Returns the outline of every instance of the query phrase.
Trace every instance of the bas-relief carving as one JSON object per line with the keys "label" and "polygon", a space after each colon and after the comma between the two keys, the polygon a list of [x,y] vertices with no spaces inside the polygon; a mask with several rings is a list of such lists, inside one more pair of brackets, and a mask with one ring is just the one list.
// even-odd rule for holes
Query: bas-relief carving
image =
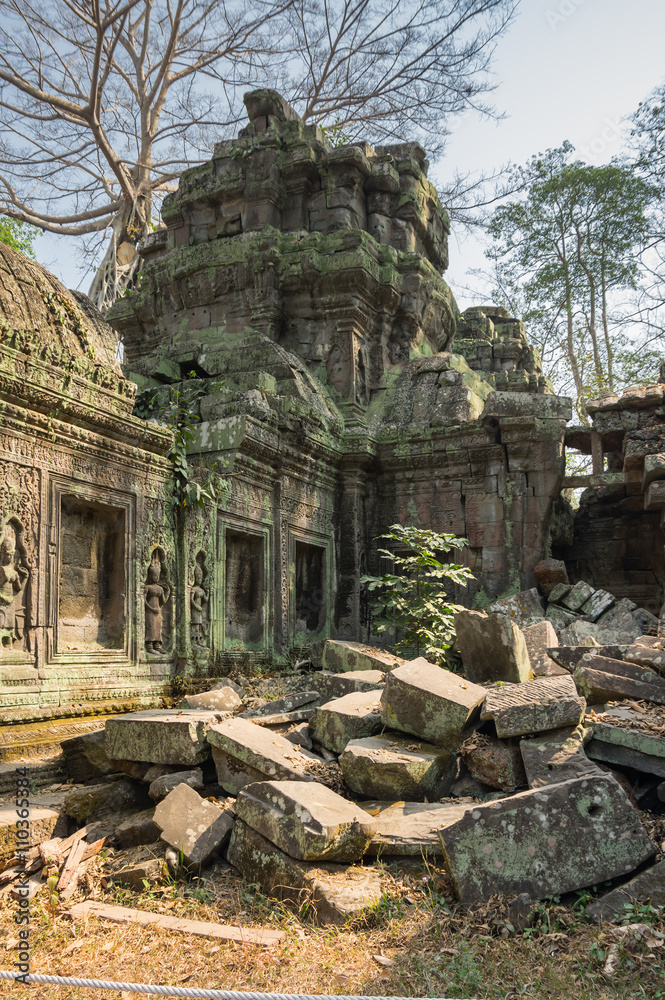
{"label": "bas-relief carving", "polygon": [[204,585],[207,575],[205,564],[205,553],[201,551],[197,554],[194,569],[193,581],[190,591],[190,636],[192,645],[205,648],[207,644],[207,611],[209,600],[209,594]]}
{"label": "bas-relief carving", "polygon": [[24,634],[24,620],[22,596],[29,578],[29,569],[27,563],[27,552],[23,542],[23,527],[17,518],[12,518],[3,525],[0,535],[0,656],[2,649],[12,648],[16,642],[22,642]]}
{"label": "bas-relief carving", "polygon": [[164,554],[160,548],[156,547],[153,552],[144,589],[145,595],[145,646],[147,653],[155,655],[162,652],[164,626],[163,609],[171,597],[171,587],[169,583]]}

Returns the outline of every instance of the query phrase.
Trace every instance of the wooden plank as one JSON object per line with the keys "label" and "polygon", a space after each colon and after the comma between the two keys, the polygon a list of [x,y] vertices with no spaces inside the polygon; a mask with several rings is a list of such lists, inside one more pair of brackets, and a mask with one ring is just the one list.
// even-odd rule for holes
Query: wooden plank
{"label": "wooden plank", "polygon": [[68,858],[62,870],[57,888],[58,892],[62,892],[70,882],[75,872],[83,858],[87,844],[81,839],[73,845]]}
{"label": "wooden plank", "polygon": [[285,937],[285,932],[264,928],[253,928],[191,920],[119,906],[108,905],[91,900],[87,900],[71,907],[69,912],[72,918],[86,919],[90,917],[122,924],[138,924],[142,926],[153,926],[174,932],[239,943],[273,947],[281,942]]}

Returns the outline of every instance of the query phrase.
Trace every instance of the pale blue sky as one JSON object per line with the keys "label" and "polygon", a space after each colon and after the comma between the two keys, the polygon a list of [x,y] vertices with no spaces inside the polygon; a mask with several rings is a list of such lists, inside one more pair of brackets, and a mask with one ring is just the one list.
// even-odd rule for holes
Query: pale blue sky
{"label": "pale blue sky", "polygon": [[[493,96],[494,104],[508,116],[501,122],[482,121],[474,113],[456,121],[446,156],[431,168],[430,179],[443,181],[454,169],[493,168],[510,161],[522,164],[533,154],[570,139],[582,159],[601,164],[620,151],[626,126],[621,122],[653,88],[665,78],[665,2],[655,0],[522,0],[521,9],[510,31],[499,41],[493,73],[499,85]],[[471,302],[462,287],[469,284],[467,269],[485,265],[481,240],[473,236],[460,241],[454,232],[451,239],[451,265],[446,276],[463,308]],[[79,284],[72,238],[39,237],[36,248],[38,258],[71,287]]]}

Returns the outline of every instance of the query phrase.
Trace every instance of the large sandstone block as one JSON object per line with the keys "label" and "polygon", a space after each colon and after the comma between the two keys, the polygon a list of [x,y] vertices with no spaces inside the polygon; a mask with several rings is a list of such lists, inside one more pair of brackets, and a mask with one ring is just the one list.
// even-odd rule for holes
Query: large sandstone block
{"label": "large sandstone block", "polygon": [[586,907],[584,913],[586,917],[596,922],[609,921],[625,916],[625,907],[630,904],[641,903],[648,903],[655,907],[665,907],[665,860],[642,872],[626,883],[606,894]]}
{"label": "large sandstone block", "polygon": [[295,860],[241,820],[236,820],[227,854],[229,862],[249,881],[260,885],[264,893],[292,904],[320,924],[341,924],[374,906],[381,899],[381,880],[379,872],[371,866],[349,865],[331,862],[308,862]]}
{"label": "large sandstone block", "polygon": [[559,677],[537,679],[524,684],[505,685],[488,691],[481,713],[481,720],[494,720],[499,738],[542,732],[580,723],[584,715],[586,701],[578,695],[573,678],[567,674]]}
{"label": "large sandstone block", "polygon": [[570,780],[575,778],[600,776],[604,773],[587,757],[583,747],[591,740],[593,729],[580,724],[576,727],[569,727],[548,732],[532,739],[523,739],[519,744],[529,787],[533,789]]}
{"label": "large sandstone block", "polygon": [[554,588],[559,584],[568,585],[568,576],[566,567],[564,562],[560,560],[550,559],[545,559],[536,564],[534,568],[534,573],[539,588],[545,597],[549,598]]}
{"label": "large sandstone block", "polygon": [[437,667],[421,657],[397,668],[387,675],[386,684],[381,697],[382,717],[385,726],[413,734],[435,745],[455,749],[461,740],[464,728],[476,718],[487,692],[481,687],[450,671]]}
{"label": "large sandstone block", "polygon": [[456,822],[472,807],[468,804],[447,804],[401,801],[368,801],[362,803],[362,808],[368,812],[373,822],[372,840],[367,850],[367,855],[390,856],[441,857],[442,849],[438,831],[443,828]]}
{"label": "large sandstone block", "polygon": [[183,783],[198,791],[204,787],[203,776],[202,772],[200,768],[196,768],[191,770],[179,771],[174,773],[161,775],[153,780],[150,784],[148,789],[148,793],[151,799],[155,801],[160,801],[168,796],[178,785]]}
{"label": "large sandstone block", "polygon": [[227,686],[196,694],[186,695],[179,707],[183,708],[212,710],[222,712],[231,712],[235,710],[242,704],[242,700],[235,690]]}
{"label": "large sandstone block", "polygon": [[440,831],[445,862],[460,901],[466,905],[489,899],[494,893],[515,895],[527,891],[533,899],[563,894],[627,874],[652,856],[656,850],[625,793],[613,778],[604,776],[592,779],[582,778],[523,792],[509,798],[475,806],[458,822]]}
{"label": "large sandstone block", "polygon": [[379,670],[385,673],[403,664],[404,660],[384,650],[361,643],[328,639],[321,644],[317,644],[312,650],[312,661],[315,667],[333,673],[340,673],[357,670],[362,671]]}
{"label": "large sandstone block", "polygon": [[115,829],[115,837],[121,847],[126,848],[154,843],[160,836],[160,829],[154,821],[154,807],[130,816]]}
{"label": "large sandstone block", "polygon": [[229,810],[223,810],[213,803],[201,798],[194,789],[183,783],[179,785],[161,802],[155,808],[153,819],[161,831],[161,839],[182,855],[186,867],[193,868],[204,866],[227,842],[234,822],[234,814]]}
{"label": "large sandstone block", "polygon": [[549,620],[545,619],[522,629],[532,670],[535,677],[556,676],[565,673],[565,669],[552,659],[547,650],[558,645],[557,635],[552,624]]}
{"label": "large sandstone block", "polygon": [[631,727],[618,718],[616,724],[611,721],[611,713],[607,713],[593,722],[593,737],[587,747],[588,757],[612,764],[630,767],[640,772],[665,777],[665,740],[658,734]]}
{"label": "large sandstone block", "polygon": [[[623,675],[615,672],[611,673],[604,670],[594,669],[594,662],[592,657],[590,666],[585,659],[581,660],[575,669],[573,676],[579,691],[593,704],[626,699],[647,700],[661,705],[665,704],[665,680],[654,673],[653,678],[646,681]],[[624,667],[630,667],[629,663]]]}
{"label": "large sandstone block", "polygon": [[469,610],[463,610],[454,615],[458,649],[462,658],[466,677],[475,683],[490,683],[496,681],[503,681],[515,683],[527,681],[533,676],[527,648],[523,634],[514,622],[503,614],[490,614]]}
{"label": "large sandstone block", "polygon": [[108,719],[106,723],[106,751],[111,757],[153,763],[194,765],[204,762],[211,752],[205,737],[209,728],[224,717],[224,713],[199,709],[185,710],[162,709],[141,711]]}
{"label": "large sandstone block", "polygon": [[253,782],[273,779],[282,780],[309,780],[308,767],[319,759],[300,746],[296,746],[284,737],[244,719],[233,718],[208,728],[207,738],[211,746],[219,782],[230,795],[237,795],[240,789]]}
{"label": "large sandstone block", "polygon": [[0,809],[0,858],[5,858],[14,854],[17,850],[21,851],[40,843],[58,837],[66,836],[68,823],[66,814],[63,809],[42,807],[31,805],[29,813],[29,826],[20,828],[20,836],[17,835],[17,821],[22,823],[23,817],[18,817],[16,807],[13,802],[11,806]]}
{"label": "large sandstone block", "polygon": [[345,782],[352,791],[361,796],[382,800],[402,800],[415,802],[440,798],[448,794],[456,775],[456,759],[454,753],[426,743],[405,740],[402,733],[386,733],[369,738],[352,740],[338,759]]}
{"label": "large sandstone block", "polygon": [[583,605],[591,598],[594,593],[594,589],[584,581],[579,581],[572,588],[561,600],[562,605],[572,612],[580,612]]}
{"label": "large sandstone block", "polygon": [[335,753],[341,753],[350,741],[373,735],[382,729],[380,691],[372,690],[364,692],[353,692],[326,703],[319,708],[309,722],[311,734],[323,746]]}
{"label": "large sandstone block", "polygon": [[466,740],[460,749],[460,756],[468,768],[472,778],[490,787],[506,792],[512,792],[519,787],[524,787],[527,783],[519,746],[513,741],[497,740],[483,734],[475,733]]}
{"label": "large sandstone block", "polygon": [[147,807],[149,803],[146,786],[128,778],[96,785],[88,785],[69,792],[66,796],[64,803],[66,814],[80,824],[110,816],[119,813],[125,813]]}
{"label": "large sandstone block", "polygon": [[332,700],[357,691],[363,691],[380,690],[383,686],[385,678],[385,672],[376,670],[368,670],[366,671],[350,671],[345,673],[335,674],[327,672],[320,672],[316,677],[314,683],[324,702]]}
{"label": "large sandstone block", "polygon": [[316,782],[286,781],[256,782],[240,791],[235,806],[237,817],[293,858],[301,860],[320,860],[344,862],[356,861],[363,856],[371,839],[373,823],[367,813],[330,789]]}
{"label": "large sandstone block", "polygon": [[522,627],[542,618],[544,613],[542,600],[537,589],[533,588],[526,591],[520,592],[509,597],[499,599],[491,603],[486,610],[491,614],[501,614],[510,618],[517,626]]}

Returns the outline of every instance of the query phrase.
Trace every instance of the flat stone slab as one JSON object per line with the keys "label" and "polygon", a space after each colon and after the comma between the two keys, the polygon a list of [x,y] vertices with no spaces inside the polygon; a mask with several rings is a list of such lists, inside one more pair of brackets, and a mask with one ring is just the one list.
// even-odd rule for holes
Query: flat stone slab
{"label": "flat stone slab", "polygon": [[321,761],[302,747],[295,745],[284,737],[244,719],[236,718],[226,720],[208,729],[207,738],[211,746],[219,782],[230,795],[237,795],[238,791],[254,781],[276,780],[310,780],[308,770],[312,763]]}
{"label": "flat stone slab", "polygon": [[234,822],[234,814],[229,810],[222,810],[213,803],[201,798],[194,789],[183,783],[179,785],[161,802],[155,808],[154,821],[161,831],[161,839],[182,855],[187,868],[197,868],[206,864],[227,842]]}
{"label": "flat stone slab", "polygon": [[584,748],[591,739],[593,732],[592,727],[581,724],[576,727],[568,727],[548,732],[532,739],[523,739],[520,743],[520,749],[526,773],[529,788],[538,788],[582,777],[596,777],[605,773],[587,757]]}
{"label": "flat stone slab", "polygon": [[483,734],[475,733],[465,741],[460,749],[460,756],[468,768],[472,778],[489,786],[505,792],[514,792],[516,788],[526,786],[527,782],[519,746],[515,742],[504,740],[497,740]]}
{"label": "flat stone slab", "polygon": [[106,751],[109,756],[134,761],[144,761],[152,763],[196,765],[205,761],[211,752],[206,739],[207,730],[225,716],[217,711],[165,709],[142,711],[107,719],[106,724]]}
{"label": "flat stone slab", "polygon": [[665,861],[662,861],[636,876],[628,882],[606,894],[586,907],[584,913],[587,918],[596,922],[610,921],[617,917],[623,917],[625,913],[624,907],[629,904],[640,903],[649,903],[656,907],[665,907]]}
{"label": "flat stone slab", "polygon": [[584,717],[585,701],[578,695],[573,678],[569,674],[558,677],[537,679],[524,684],[505,685],[488,691],[481,713],[481,721],[494,720],[499,738],[536,733],[571,725],[576,726]]}
{"label": "flat stone slab", "polygon": [[291,857],[307,861],[320,860],[346,862],[358,861],[365,852],[372,837],[373,822],[363,810],[327,787],[317,782],[287,781],[256,782],[240,791],[235,806],[236,816]]}
{"label": "flat stone slab", "polygon": [[659,646],[650,647],[639,644],[632,644],[626,647],[623,657],[626,660],[644,666],[652,668],[661,674],[665,674],[665,650]]}
{"label": "flat stone slab", "polygon": [[552,624],[548,619],[534,623],[522,629],[532,670],[535,677],[556,676],[563,674],[565,669],[552,659],[548,652],[548,648],[557,645],[558,641],[557,635]]}
{"label": "flat stone slab", "polygon": [[151,799],[155,801],[160,801],[165,798],[180,784],[184,783],[195,790],[201,790],[204,785],[202,772],[200,768],[197,768],[185,771],[179,771],[174,773],[162,775],[151,782],[148,789],[148,793]]}
{"label": "flat stone slab", "polygon": [[86,785],[67,793],[64,802],[65,810],[68,816],[80,824],[84,824],[92,820],[99,819],[119,813],[125,813],[134,809],[144,808],[150,803],[146,797],[147,787],[126,777],[118,780],[94,785]]}
{"label": "flat stone slab", "polygon": [[475,683],[488,683],[498,681],[517,683],[529,680],[533,675],[525,638],[515,622],[504,614],[491,614],[470,610],[464,610],[454,614],[454,620],[458,649],[461,655],[467,679]]}
{"label": "flat stone slab", "polygon": [[377,670],[367,670],[365,671],[350,671],[345,673],[335,674],[328,672],[322,672],[316,676],[315,684],[324,702],[358,691],[380,690],[383,686],[385,678],[384,672]]}
{"label": "flat stone slab", "polygon": [[444,746],[454,750],[459,744],[464,727],[475,720],[486,695],[486,689],[467,680],[459,675],[433,665],[421,657],[397,668],[387,675],[386,684],[381,696],[382,720],[387,727],[410,733],[437,746]]}
{"label": "flat stone slab", "polygon": [[230,687],[223,687],[196,694],[187,695],[180,704],[180,708],[201,709],[228,712],[234,711],[242,704],[242,700],[235,690]]}
{"label": "flat stone slab", "polygon": [[487,608],[488,614],[502,614],[510,618],[517,626],[521,627],[543,617],[544,611],[544,605],[537,587],[520,592],[509,597],[499,599],[491,603]]}
{"label": "flat stone slab", "polygon": [[289,902],[300,910],[305,910],[308,917],[321,924],[344,924],[349,919],[376,905],[381,898],[382,889],[380,873],[371,866],[347,865],[330,862],[304,862],[292,858],[239,819],[235,824],[228,850],[228,860],[248,881],[259,884],[267,895]]}
{"label": "flat stone slab", "polygon": [[615,601],[614,595],[604,590],[596,590],[588,600],[583,605],[580,612],[592,621],[596,621],[614,605]]}
{"label": "flat stone slab", "polygon": [[354,740],[348,743],[339,760],[345,782],[352,791],[361,796],[376,799],[404,800],[413,802],[436,799],[448,794],[456,775],[456,757],[449,751],[426,743],[410,741],[401,733],[386,733],[373,737]]}
{"label": "flat stone slab", "polygon": [[322,746],[335,753],[341,753],[350,741],[373,735],[381,730],[383,725],[381,717],[380,690],[353,692],[328,702],[320,707],[309,723],[311,734]]}
{"label": "flat stone slab", "polygon": [[294,692],[282,698],[269,701],[264,705],[240,713],[239,717],[251,719],[289,714],[320,701],[320,694],[318,690],[300,692]]}
{"label": "flat stone slab", "polygon": [[[630,672],[631,664],[625,664],[622,674],[596,669],[599,664],[592,660],[593,665],[587,665],[587,660],[583,659],[576,666],[573,676],[578,689],[590,703],[594,704],[625,699],[646,700],[658,704],[665,704],[665,680],[654,672],[652,678],[646,673],[641,673],[647,680],[624,675]],[[621,661],[608,661],[616,664]],[[643,672],[646,668],[637,668]]]}
{"label": "flat stone slab", "polygon": [[493,893],[516,895],[525,891],[534,899],[563,894],[627,874],[654,855],[655,849],[625,793],[611,776],[590,779],[582,778],[523,792],[511,797],[475,806],[462,819],[440,831],[445,862],[459,900],[466,905],[487,900]]}
{"label": "flat stone slab", "polygon": [[366,853],[371,856],[429,856],[434,858],[442,856],[442,849],[438,831],[460,819],[471,806],[467,804],[447,804],[401,801],[369,801],[361,804],[373,821],[373,836]]}
{"label": "flat stone slab", "polygon": [[565,596],[561,598],[561,604],[569,610],[575,612],[579,612],[584,604],[588,602],[595,592],[593,588],[582,580],[574,585],[571,589]]}
{"label": "flat stone slab", "polygon": [[115,884],[128,886],[138,891],[145,891],[145,882],[154,882],[159,880],[167,874],[167,869],[164,857],[166,846],[162,840],[148,845],[136,846],[120,852],[105,866],[104,874],[112,879]]}
{"label": "flat stone slab", "polygon": [[126,848],[153,843],[159,839],[161,831],[154,821],[154,807],[131,815],[115,829],[115,837],[121,847]]}
{"label": "flat stone slab", "polygon": [[611,718],[610,712],[593,720],[593,737],[587,748],[587,754],[594,759],[631,767],[644,773],[665,777],[665,739],[657,735],[623,725],[601,720]]}
{"label": "flat stone slab", "polygon": [[312,661],[316,667],[329,672],[336,673],[359,670],[359,671],[378,670],[385,673],[407,662],[386,650],[360,643],[329,639],[324,641],[322,645],[317,644],[312,650]]}

